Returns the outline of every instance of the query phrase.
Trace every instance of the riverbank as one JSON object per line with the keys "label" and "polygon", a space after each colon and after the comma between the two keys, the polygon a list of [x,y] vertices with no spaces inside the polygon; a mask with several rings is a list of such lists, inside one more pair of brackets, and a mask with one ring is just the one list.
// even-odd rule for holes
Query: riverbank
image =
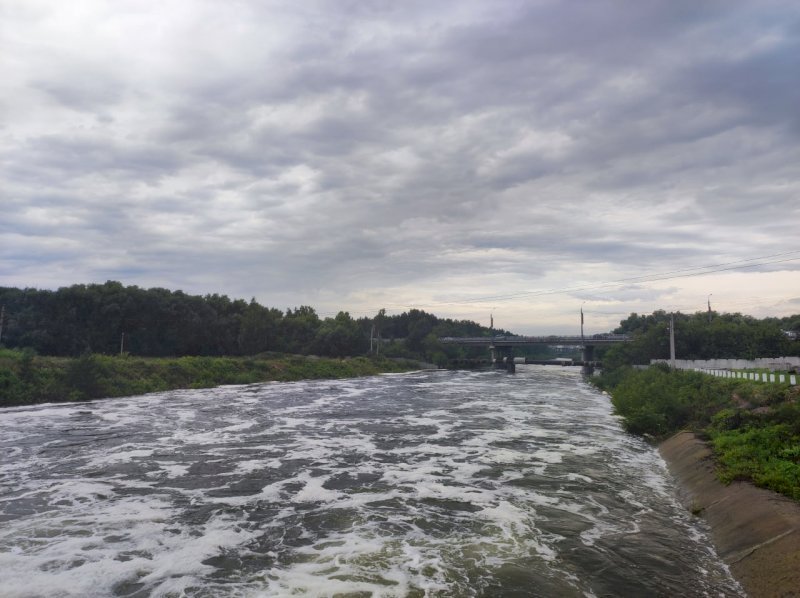
{"label": "riverbank", "polygon": [[612,370],[592,379],[592,383],[609,393],[616,413],[623,417],[623,424],[627,431],[661,441],[682,430],[691,430],[710,442],[716,459],[718,477],[722,483],[745,480],[800,502],[800,387],[776,384],[763,385],[750,380],[717,378],[697,372],[675,370],[659,365],[643,370],[624,368]]}
{"label": "riverbank", "polygon": [[305,379],[329,379],[348,378],[419,369],[421,364],[413,361],[370,357],[358,357],[341,359],[294,355],[263,355],[252,357],[205,357],[149,358],[128,356],[84,355],[75,359],[38,356],[28,351],[0,350],[0,407],[51,402],[59,402],[128,396],[182,388],[207,388],[228,384],[246,384],[271,381],[293,381]]}
{"label": "riverbank", "polygon": [[800,504],[771,491],[755,487],[748,482],[736,481],[724,486],[718,479],[716,463],[711,449],[691,432],[680,432],[659,444],[659,451],[667,463],[670,471],[679,483],[679,496],[685,507],[707,520],[718,553],[751,598],[800,597]]}

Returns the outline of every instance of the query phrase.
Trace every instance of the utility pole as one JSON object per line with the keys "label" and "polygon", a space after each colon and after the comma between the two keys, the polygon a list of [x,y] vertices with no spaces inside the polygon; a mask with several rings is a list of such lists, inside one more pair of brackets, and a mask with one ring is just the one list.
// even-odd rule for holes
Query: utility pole
{"label": "utility pole", "polygon": [[124,352],[124,344],[125,334],[123,331],[121,334],[120,350],[120,354],[121,356]]}
{"label": "utility pole", "polygon": [[674,370],[676,366],[675,344],[674,327],[674,314],[670,313],[670,323],[669,327],[670,333],[670,367]]}
{"label": "utility pole", "polygon": [[381,344],[382,344],[381,332],[384,321],[386,311],[385,308],[381,308],[373,319],[373,329],[375,337],[375,351],[376,355],[380,355]]}
{"label": "utility pole", "polygon": [[708,315],[708,319],[709,323],[711,322],[712,318],[712,312],[710,302],[710,297],[714,294],[709,294],[707,297]]}
{"label": "utility pole", "polygon": [[584,315],[582,307],[582,303],[580,310],[581,333],[581,339],[583,342],[584,338]]}
{"label": "utility pole", "polygon": [[373,342],[375,330],[375,325],[373,321],[371,328],[370,337],[370,354],[374,353]]}

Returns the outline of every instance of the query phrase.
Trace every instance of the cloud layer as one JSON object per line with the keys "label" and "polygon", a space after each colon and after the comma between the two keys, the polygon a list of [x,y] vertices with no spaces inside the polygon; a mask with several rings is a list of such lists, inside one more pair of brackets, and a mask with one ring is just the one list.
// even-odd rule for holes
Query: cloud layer
{"label": "cloud layer", "polygon": [[[502,326],[522,331],[561,330],[585,301],[597,314],[599,329],[630,311],[663,308],[700,309],[713,291],[721,310],[789,314],[798,291],[798,260],[695,278],[598,288],[602,283],[647,274],[766,256],[796,249],[800,205],[800,10],[795,2],[595,2],[587,4],[548,1],[450,2],[121,1],[31,2],[0,1],[3,43],[0,88],[3,219],[0,223],[0,284],[45,287],[110,279],[132,284],[231,294],[280,307],[311,303],[323,312],[348,309],[357,314],[419,306],[443,315],[486,319],[489,309],[501,313]],[[538,296],[532,291],[587,288]],[[487,298],[529,292],[516,300]]]}

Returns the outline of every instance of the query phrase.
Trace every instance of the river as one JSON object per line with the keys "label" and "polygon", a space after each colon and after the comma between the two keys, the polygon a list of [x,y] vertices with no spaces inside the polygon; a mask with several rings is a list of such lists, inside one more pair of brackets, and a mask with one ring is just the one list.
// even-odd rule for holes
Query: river
{"label": "river", "polygon": [[103,401],[13,408],[0,411],[0,595],[5,597],[112,596],[197,596],[486,597],[742,596],[741,590],[714,551],[703,524],[678,504],[671,479],[655,448],[623,432],[606,396],[584,383],[577,368],[519,367],[517,373],[432,371],[348,380],[265,384],[176,391]]}

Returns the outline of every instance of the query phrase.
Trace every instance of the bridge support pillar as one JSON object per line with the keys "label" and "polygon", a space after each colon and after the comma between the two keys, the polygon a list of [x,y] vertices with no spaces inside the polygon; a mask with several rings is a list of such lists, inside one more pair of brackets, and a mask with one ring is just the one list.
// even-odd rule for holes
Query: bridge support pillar
{"label": "bridge support pillar", "polygon": [[509,347],[507,352],[505,356],[505,368],[508,373],[515,373],[515,365],[513,353],[513,349]]}
{"label": "bridge support pillar", "polygon": [[582,372],[583,375],[590,376],[594,373],[594,345],[584,345],[582,352],[583,365]]}
{"label": "bridge support pillar", "polygon": [[582,360],[585,362],[590,362],[594,360],[594,345],[584,345],[582,352]]}

